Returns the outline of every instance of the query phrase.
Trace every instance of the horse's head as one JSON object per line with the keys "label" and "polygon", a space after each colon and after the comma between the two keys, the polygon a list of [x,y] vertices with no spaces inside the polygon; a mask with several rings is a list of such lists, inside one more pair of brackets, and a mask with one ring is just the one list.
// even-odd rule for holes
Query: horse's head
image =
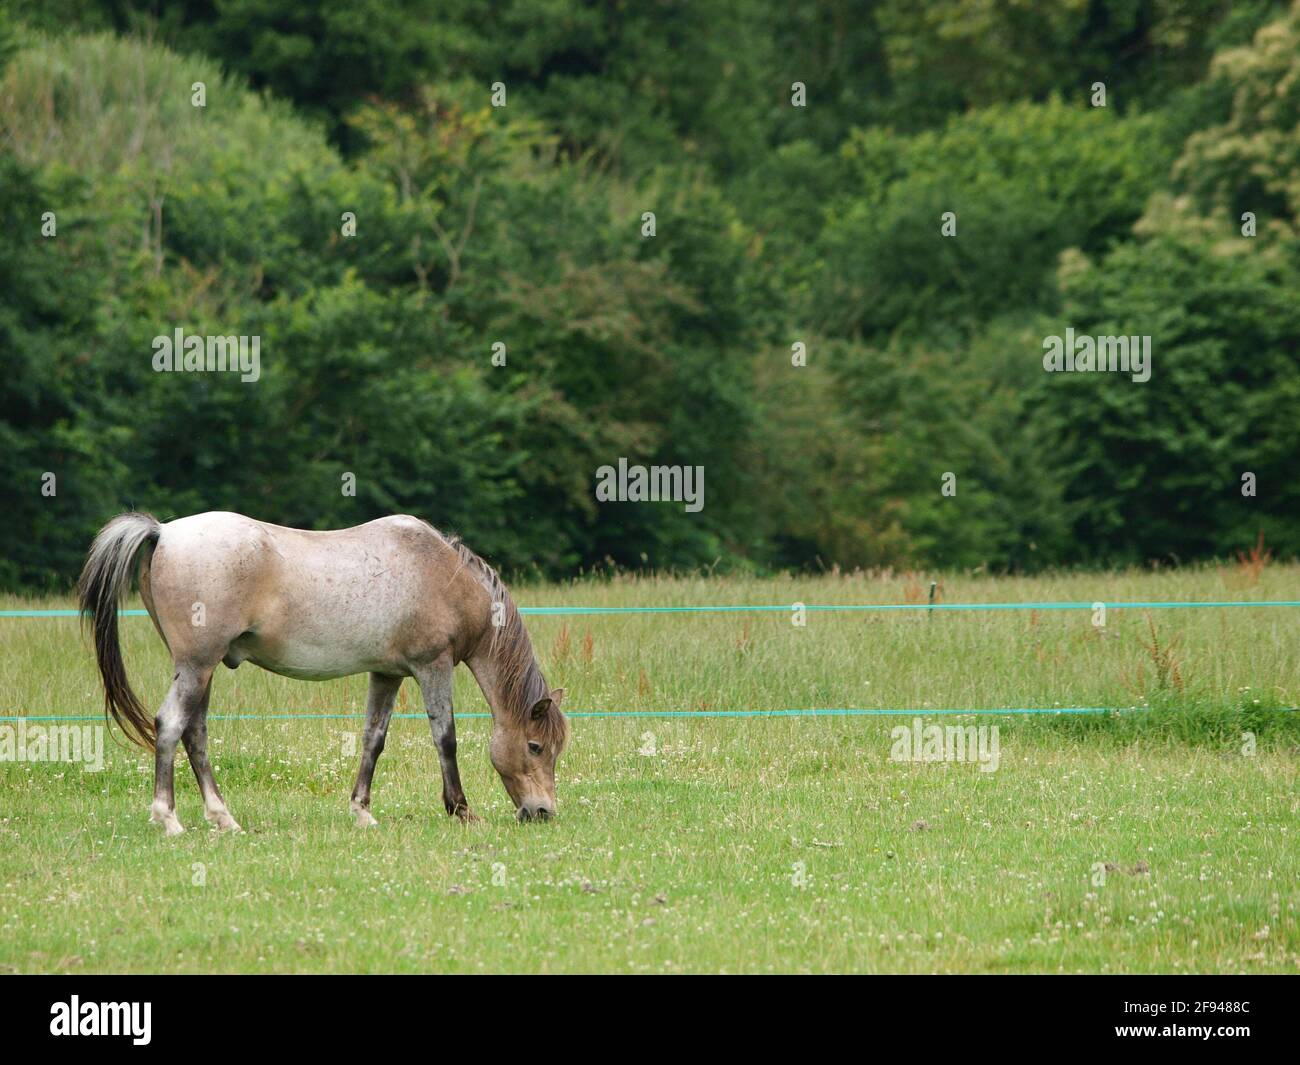
{"label": "horse's head", "polygon": [[491,760],[516,808],[519,821],[547,820],[556,815],[555,765],[568,737],[567,723],[560,709],[564,689],[554,689],[534,702],[524,713],[496,716],[490,746]]}

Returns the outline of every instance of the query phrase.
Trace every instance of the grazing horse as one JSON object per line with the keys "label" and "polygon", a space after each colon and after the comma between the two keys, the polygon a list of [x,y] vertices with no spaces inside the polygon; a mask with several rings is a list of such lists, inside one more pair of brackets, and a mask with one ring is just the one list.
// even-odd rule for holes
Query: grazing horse
{"label": "grazing horse", "polygon": [[[272,525],[233,513],[211,512],[162,523],[146,513],[124,513],[105,524],[90,549],[78,587],[82,617],[91,619],[107,711],[132,740],[157,753],[152,818],[171,836],[184,831],[174,811],[174,753],[183,740],[202,795],[206,818],[220,829],[239,830],[220,794],[206,752],[206,721],[213,674],[219,662],[234,670],[245,660],[287,677],[320,680],[368,672],[369,687],[363,749],[350,807],[360,826],[376,824],[370,810],[371,782],[402,679],[414,676],[421,690],[441,766],[444,805],[449,814],[472,821],[458,769],[452,699],[454,666],[464,660],[478,682],[493,713],[490,757],[522,822],[555,815],[555,765],[569,734],[560,706],[564,689],[548,689],[517,608],[494,570],[462,542],[411,516],[386,517],[346,530],[315,532]],[[154,721],[128,684],[119,647],[117,607],[128,590],[138,554],[140,595],[174,662],[172,684]]]}

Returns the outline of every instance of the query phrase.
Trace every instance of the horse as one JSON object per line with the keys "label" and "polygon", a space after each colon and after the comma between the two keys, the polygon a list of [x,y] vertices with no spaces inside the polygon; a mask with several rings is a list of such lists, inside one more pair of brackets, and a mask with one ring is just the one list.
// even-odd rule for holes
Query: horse
{"label": "horse", "polygon": [[[362,755],[349,806],[358,826],[373,826],[371,783],[402,680],[413,676],[420,688],[440,763],[446,813],[467,822],[479,820],[470,810],[459,777],[452,699],[454,667],[464,661],[476,679],[493,714],[489,754],[521,821],[546,820],[556,815],[555,766],[570,734],[561,707],[564,690],[548,688],[515,603],[493,568],[461,541],[410,515],[390,516],[342,530],[311,531],[268,524],[233,512],[208,512],[162,523],[150,514],[130,511],[111,519],[95,537],[78,584],[80,617],[91,625],[107,713],[131,740],[155,753],[155,789],[149,817],[171,836],[184,830],[175,812],[174,759],[177,741],[183,741],[201,793],[206,819],[219,830],[240,831],[219,791],[206,751],[206,722],[214,671],[222,663],[233,670],[245,661],[287,677],[320,681],[365,672],[370,674]],[[171,687],[152,721],[127,680],[118,639],[118,607],[129,590],[137,558],[141,599],[174,664]]]}

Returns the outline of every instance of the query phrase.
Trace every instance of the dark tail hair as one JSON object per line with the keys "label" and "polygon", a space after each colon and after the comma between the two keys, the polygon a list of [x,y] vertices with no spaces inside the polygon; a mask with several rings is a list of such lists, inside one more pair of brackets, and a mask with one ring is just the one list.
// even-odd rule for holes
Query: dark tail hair
{"label": "dark tail hair", "polygon": [[91,547],[78,583],[78,597],[82,623],[91,619],[98,665],[105,692],[105,708],[130,740],[149,750],[155,746],[155,728],[153,719],[130,687],[122,659],[118,635],[118,607],[130,587],[134,562],[141,547],[147,542],[152,545],[158,541],[161,525],[151,514],[131,512],[114,517],[100,530]]}

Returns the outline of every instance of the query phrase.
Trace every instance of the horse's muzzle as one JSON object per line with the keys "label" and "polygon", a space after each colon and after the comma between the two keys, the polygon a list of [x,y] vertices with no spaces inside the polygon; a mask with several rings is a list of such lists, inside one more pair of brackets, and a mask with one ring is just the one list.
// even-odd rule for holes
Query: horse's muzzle
{"label": "horse's muzzle", "polygon": [[520,806],[516,817],[521,823],[535,820],[544,821],[551,819],[554,815],[554,810],[544,803],[536,802],[526,802]]}

